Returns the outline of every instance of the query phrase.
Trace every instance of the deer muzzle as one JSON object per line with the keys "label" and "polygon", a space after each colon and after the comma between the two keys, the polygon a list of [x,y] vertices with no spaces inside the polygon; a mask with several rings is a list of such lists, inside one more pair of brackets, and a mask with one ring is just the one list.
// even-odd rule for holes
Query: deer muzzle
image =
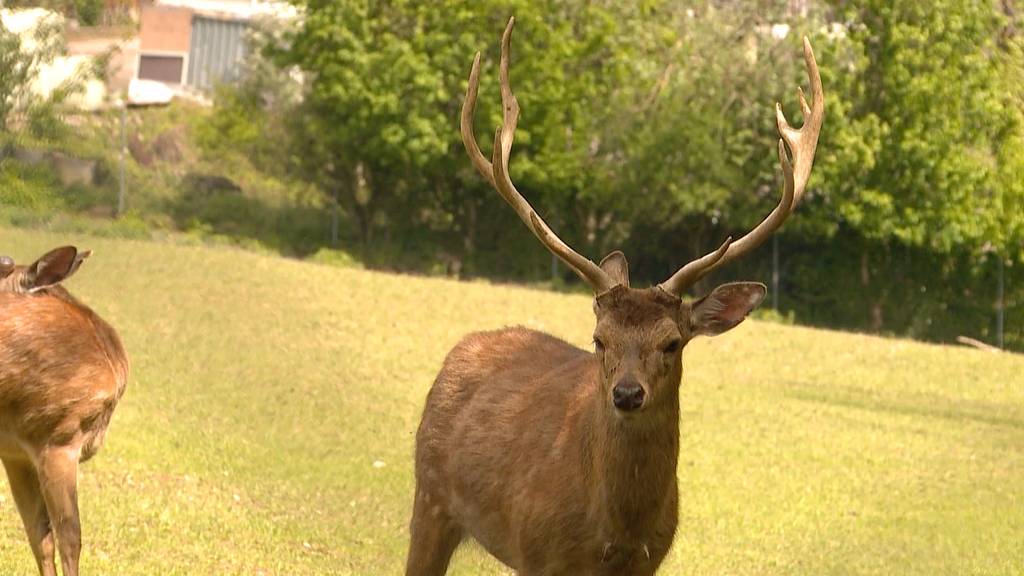
{"label": "deer muzzle", "polygon": [[638,382],[630,380],[626,380],[618,383],[613,387],[612,394],[613,405],[619,410],[625,412],[632,412],[637,410],[643,406],[646,395],[644,388]]}

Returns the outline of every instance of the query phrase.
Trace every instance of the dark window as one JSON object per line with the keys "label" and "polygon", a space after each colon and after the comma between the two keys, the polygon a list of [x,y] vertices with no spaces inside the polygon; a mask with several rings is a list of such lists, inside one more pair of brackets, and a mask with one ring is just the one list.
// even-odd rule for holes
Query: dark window
{"label": "dark window", "polygon": [[138,75],[139,79],[155,80],[170,84],[180,84],[182,79],[182,74],[184,67],[184,58],[180,56],[148,55],[142,55],[140,59]]}

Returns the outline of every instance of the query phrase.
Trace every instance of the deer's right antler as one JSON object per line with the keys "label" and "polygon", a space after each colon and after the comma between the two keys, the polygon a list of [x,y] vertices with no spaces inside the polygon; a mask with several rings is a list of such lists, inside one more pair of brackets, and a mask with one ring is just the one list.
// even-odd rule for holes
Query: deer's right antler
{"label": "deer's right antler", "polygon": [[592,261],[573,250],[555,234],[514,186],[509,176],[508,165],[520,108],[509,81],[510,45],[514,16],[509,21],[502,37],[501,47],[500,76],[501,95],[503,107],[503,124],[496,131],[492,162],[487,160],[480,151],[473,132],[473,120],[478,92],[480,60],[480,53],[475,56],[461,115],[461,131],[463,142],[474,166],[481,175],[491,183],[539,240],[581,278],[590,285],[596,294],[604,293],[616,284],[611,277]]}
{"label": "deer's right antler", "polygon": [[[804,56],[812,91],[812,106],[808,105],[802,90],[798,86],[798,97],[805,124],[798,130],[791,127],[784,116],[780,104],[776,104],[777,125],[781,136],[779,143],[779,157],[785,180],[782,198],[774,210],[755,228],[734,243],[729,238],[715,251],[685,265],[659,287],[673,295],[680,296],[697,281],[719,267],[750,251],[762,243],[776,231],[789,216],[802,197],[812,168],[815,151],[824,115],[824,98],[820,75],[809,40],[805,36],[803,40]],[[786,151],[787,144],[792,154],[792,165]]]}

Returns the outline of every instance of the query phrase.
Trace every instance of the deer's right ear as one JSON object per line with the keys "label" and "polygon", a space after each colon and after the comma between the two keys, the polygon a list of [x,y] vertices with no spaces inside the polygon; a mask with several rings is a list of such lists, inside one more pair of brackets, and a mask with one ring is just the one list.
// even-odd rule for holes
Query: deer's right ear
{"label": "deer's right ear", "polygon": [[698,334],[712,336],[726,332],[741,323],[751,311],[763,301],[767,291],[764,284],[753,282],[736,282],[722,285],[714,289],[711,293],[697,301],[691,307],[690,320],[691,330],[694,335]]}
{"label": "deer's right ear", "polygon": [[87,251],[79,253],[74,246],[64,246],[50,251],[27,268],[25,280],[25,288],[31,291],[37,290],[60,283],[75,273],[84,260],[90,255],[92,251]]}
{"label": "deer's right ear", "polygon": [[629,287],[629,276],[628,263],[624,254],[620,250],[615,250],[607,255],[600,263],[599,266],[604,272],[610,276],[614,283],[625,287]]}

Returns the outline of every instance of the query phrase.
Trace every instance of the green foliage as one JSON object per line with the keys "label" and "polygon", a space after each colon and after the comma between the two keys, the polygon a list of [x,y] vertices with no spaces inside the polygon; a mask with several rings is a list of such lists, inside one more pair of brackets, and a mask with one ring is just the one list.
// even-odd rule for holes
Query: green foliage
{"label": "green foliage", "polygon": [[60,113],[60,107],[66,99],[81,88],[81,78],[74,76],[43,99],[34,92],[32,85],[38,75],[40,66],[50,62],[65,50],[63,30],[63,23],[59,17],[42,18],[31,34],[30,42],[24,43],[21,36],[8,30],[0,22],[0,133],[16,132],[23,127],[34,137],[46,139],[58,139],[66,136],[68,132]]}
{"label": "green foliage", "polygon": [[6,6],[10,8],[32,8],[39,7],[59,13],[66,17],[75,19],[83,26],[95,26],[101,24],[104,16],[107,0],[7,0]]}
{"label": "green foliage", "polygon": [[233,153],[256,153],[266,141],[263,122],[266,118],[262,108],[251,96],[241,89],[224,85],[217,88],[215,95],[216,112],[195,126],[195,142],[209,157],[219,157]]}
{"label": "green foliage", "polygon": [[309,261],[343,268],[363,268],[362,264],[358,259],[348,252],[341,250],[337,250],[326,248],[322,248],[308,258]]}
{"label": "green foliage", "polygon": [[33,59],[21,50],[21,38],[16,34],[7,30],[0,21],[0,131],[6,131],[9,118],[18,105],[28,85],[29,80],[33,77]]}
{"label": "green foliage", "polygon": [[44,141],[57,142],[67,139],[71,135],[72,131],[65,121],[60,109],[60,103],[52,99],[48,99],[32,106],[26,111],[27,129],[28,133],[36,139]]}
{"label": "green foliage", "polygon": [[300,113],[299,104],[302,98],[302,85],[293,75],[290,69],[279,67],[263,54],[278,46],[284,35],[292,26],[289,22],[272,19],[256,19],[251,24],[246,35],[250,55],[242,64],[239,80],[234,83],[217,86],[214,92],[215,110],[195,125],[195,139],[207,159],[222,161],[233,155],[243,156],[262,168],[266,173],[284,175],[295,164],[293,147],[307,136],[295,130],[294,116]]}
{"label": "green foliage", "polygon": [[512,174],[538,205],[570,210],[575,203],[594,210],[613,183],[608,180],[616,163],[611,140],[601,127],[621,126],[621,104],[631,101],[640,85],[628,81],[639,59],[633,57],[647,37],[631,34],[651,21],[650,4],[570,2],[551,7],[522,2],[510,7],[503,3],[387,6],[357,2],[310,1],[301,27],[285,36],[282,45],[270,51],[280,63],[301,68],[310,79],[302,126],[306,172],[332,193],[359,222],[362,242],[370,243],[382,220],[393,226],[427,227],[445,244],[459,245],[471,257],[493,210],[493,195],[462,159],[462,146],[456,126],[473,52],[484,50],[479,118],[484,149],[489,148],[491,128],[498,122],[496,58],[499,34],[510,11],[520,19],[514,47],[514,82],[523,108]]}
{"label": "green foliage", "polygon": [[841,14],[855,22],[850,28],[850,40],[866,57],[851,61],[846,76],[862,89],[845,95],[849,102],[848,114],[876,123],[878,139],[867,141],[874,149],[872,165],[857,181],[856,190],[842,190],[833,200],[839,216],[865,237],[942,251],[977,250],[995,240],[1000,250],[1007,249],[997,200],[1001,172],[1018,162],[1014,153],[1023,135],[1019,111],[1006,91],[999,41],[1004,23],[993,3],[968,3],[952,0],[927,5],[866,0],[842,3]]}
{"label": "green foliage", "polygon": [[0,159],[0,188],[3,192],[0,196],[0,204],[7,208],[20,208],[39,213],[54,211],[58,211],[64,207],[64,200],[57,192],[59,185],[52,171],[42,166],[28,166],[11,159]]}
{"label": "green foliage", "polygon": [[104,13],[105,4],[105,0],[74,0],[74,8],[75,14],[80,24],[86,26],[94,26],[100,24]]}
{"label": "green foliage", "polygon": [[190,173],[178,182],[179,193],[171,199],[166,207],[179,228],[197,237],[209,239],[218,243],[230,243],[263,249],[272,249],[281,253],[304,255],[313,251],[322,243],[324,218],[317,203],[300,191],[296,197],[289,197],[287,186],[273,178],[249,175],[238,183],[224,177]]}

